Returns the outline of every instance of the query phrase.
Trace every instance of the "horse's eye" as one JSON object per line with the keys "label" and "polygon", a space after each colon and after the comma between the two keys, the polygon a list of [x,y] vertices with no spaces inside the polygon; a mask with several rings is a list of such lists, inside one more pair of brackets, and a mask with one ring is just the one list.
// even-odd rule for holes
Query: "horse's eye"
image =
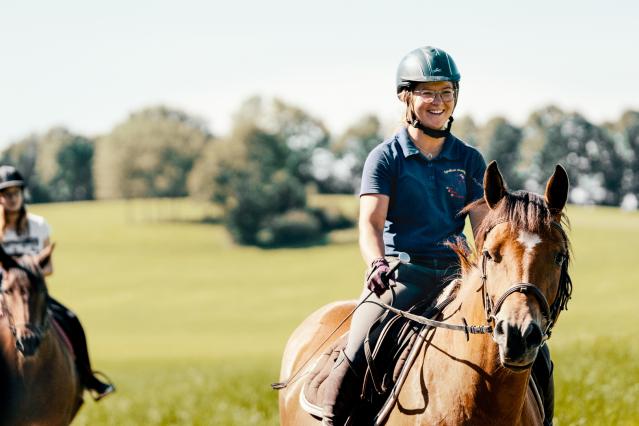
{"label": "horse's eye", "polygon": [[565,258],[565,254],[563,252],[559,252],[555,257],[555,263],[558,265],[562,265],[562,262],[563,264]]}
{"label": "horse's eye", "polygon": [[495,251],[491,254],[489,250],[484,250],[484,254],[488,260],[492,261],[496,263],[499,263],[501,259],[500,253],[497,251]]}

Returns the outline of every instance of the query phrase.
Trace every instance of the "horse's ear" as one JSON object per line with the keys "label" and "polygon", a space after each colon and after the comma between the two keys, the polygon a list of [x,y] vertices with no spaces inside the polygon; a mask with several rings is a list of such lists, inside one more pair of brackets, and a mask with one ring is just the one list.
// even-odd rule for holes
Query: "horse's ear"
{"label": "horse's ear", "polygon": [[496,161],[492,161],[488,166],[484,175],[484,197],[486,202],[492,210],[506,194],[506,186],[497,165]]}
{"label": "horse's ear", "polygon": [[549,179],[546,186],[545,196],[545,200],[550,210],[555,214],[559,214],[564,208],[568,198],[569,182],[568,176],[566,170],[558,163],[553,174]]}
{"label": "horse's ear", "polygon": [[52,253],[55,247],[55,243],[53,243],[44,248],[36,257],[37,264],[41,267],[39,268],[44,268],[50,261]]}
{"label": "horse's ear", "polygon": [[0,244],[0,264],[3,269],[6,270],[10,269],[17,266],[17,263],[13,257],[7,254],[2,246]]}

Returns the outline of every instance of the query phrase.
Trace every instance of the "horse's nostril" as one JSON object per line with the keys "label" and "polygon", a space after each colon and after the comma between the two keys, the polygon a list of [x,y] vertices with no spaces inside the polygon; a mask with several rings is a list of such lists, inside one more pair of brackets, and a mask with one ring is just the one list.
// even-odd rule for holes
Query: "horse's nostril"
{"label": "horse's nostril", "polygon": [[504,328],[503,323],[504,325],[504,320],[501,320],[497,322],[494,332],[495,332],[495,335],[503,335],[504,333]]}
{"label": "horse's nostril", "polygon": [[526,330],[524,338],[525,338],[526,344],[528,348],[539,346],[542,342],[542,335],[541,328],[535,323],[531,323]]}
{"label": "horse's nostril", "polygon": [[17,350],[25,356],[30,356],[34,354],[38,348],[41,342],[40,336],[35,335],[27,335],[17,339],[15,345]]}

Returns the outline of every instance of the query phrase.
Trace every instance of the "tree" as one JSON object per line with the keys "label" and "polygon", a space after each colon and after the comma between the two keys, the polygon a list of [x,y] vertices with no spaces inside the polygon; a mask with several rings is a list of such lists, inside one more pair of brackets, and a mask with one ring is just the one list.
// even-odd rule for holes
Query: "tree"
{"label": "tree", "polygon": [[212,138],[203,121],[184,112],[161,106],[144,109],[130,115],[127,121],[119,125],[108,134],[97,141],[94,168],[97,198],[171,197],[183,196],[187,194],[187,177],[196,159]]}
{"label": "tree", "polygon": [[511,188],[518,189],[522,187],[522,179],[518,172],[517,168],[520,157],[520,147],[522,139],[522,130],[512,125],[505,118],[497,117],[490,120],[481,130],[478,139],[483,148],[485,160],[488,162],[495,160],[498,162],[500,170]]}
{"label": "tree", "polygon": [[544,141],[543,146],[535,157],[530,169],[531,175],[540,187],[543,178],[551,175],[556,163],[562,163],[566,168],[572,185],[571,196],[572,202],[618,205],[622,195],[620,191],[623,176],[624,162],[611,135],[604,129],[589,122],[582,116],[576,113],[565,115],[542,129]]}
{"label": "tree", "polygon": [[256,127],[269,134],[276,135],[288,150],[284,166],[290,175],[295,177],[305,184],[315,181],[312,168],[312,158],[317,150],[328,147],[330,136],[324,124],[318,119],[311,116],[300,108],[286,103],[278,98],[273,99],[254,96],[245,101],[234,115],[234,128],[251,127]]}
{"label": "tree", "polygon": [[521,175],[525,177],[524,182],[526,189],[539,192],[542,188],[539,186],[545,177],[538,175],[539,172],[534,165],[538,160],[539,153],[543,148],[546,142],[546,129],[557,125],[564,119],[566,114],[556,106],[551,105],[531,113],[523,129],[522,140],[520,147],[520,158],[518,166],[518,170]]}
{"label": "tree", "polygon": [[[279,101],[266,102],[260,98],[252,98],[244,103],[234,118],[233,128],[229,137],[208,145],[194,167],[189,178],[190,194],[212,200],[222,206],[227,228],[236,241],[242,244],[264,245],[298,243],[321,235],[318,220],[306,211],[306,184],[312,181],[311,166],[312,153],[326,144],[328,136],[321,123],[295,107],[289,106]],[[311,134],[302,134],[308,130]]]}
{"label": "tree", "polygon": [[364,163],[369,153],[384,140],[380,121],[375,115],[369,114],[363,116],[343,133],[333,145],[331,151],[327,150],[314,158],[315,177],[320,181],[320,189],[324,192],[346,192],[351,193],[359,190]]}
{"label": "tree", "polygon": [[467,115],[455,120],[452,128],[452,132],[460,139],[466,143],[473,146],[478,147],[483,153],[483,147],[479,147],[478,142],[478,134],[479,130],[477,126],[472,117]]}
{"label": "tree", "polygon": [[94,190],[92,169],[94,149],[93,141],[80,136],[73,138],[70,142],[62,146],[58,152],[56,157],[58,170],[49,187],[56,190],[57,196],[60,200],[70,201],[83,200],[90,200],[94,198]]}
{"label": "tree", "polygon": [[93,199],[93,181],[92,168],[94,148],[93,141],[82,136],[72,133],[65,128],[58,127],[50,129],[39,141],[36,165],[40,181],[47,191],[49,200],[54,201],[72,201]]}
{"label": "tree", "polygon": [[626,164],[624,175],[624,181],[622,187],[624,193],[634,194],[635,197],[639,197],[639,111],[625,111],[619,121],[613,128],[619,136],[619,140],[621,147],[625,154]]}

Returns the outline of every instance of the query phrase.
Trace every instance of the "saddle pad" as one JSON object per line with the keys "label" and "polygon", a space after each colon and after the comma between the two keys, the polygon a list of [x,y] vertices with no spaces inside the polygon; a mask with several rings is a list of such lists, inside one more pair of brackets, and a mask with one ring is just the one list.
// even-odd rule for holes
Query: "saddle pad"
{"label": "saddle pad", "polygon": [[300,393],[300,404],[302,408],[310,414],[321,419],[322,417],[322,404],[324,392],[322,385],[328,377],[340,353],[346,345],[347,337],[347,333],[336,342],[325,350],[318,358],[314,366],[307,376],[302,390]]}

